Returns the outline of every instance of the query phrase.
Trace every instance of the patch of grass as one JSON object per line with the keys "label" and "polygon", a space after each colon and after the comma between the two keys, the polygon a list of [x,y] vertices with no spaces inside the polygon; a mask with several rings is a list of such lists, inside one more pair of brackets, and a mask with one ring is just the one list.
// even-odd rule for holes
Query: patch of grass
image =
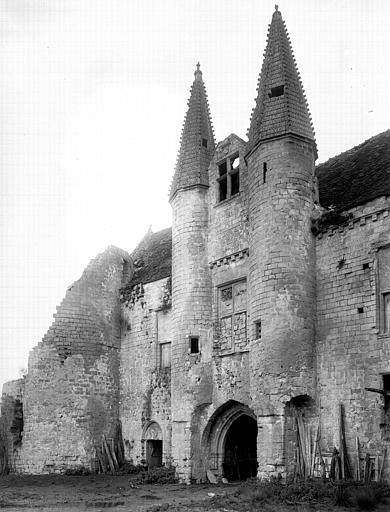
{"label": "patch of grass", "polygon": [[162,466],[164,467],[158,467],[152,468],[146,471],[140,472],[138,477],[134,481],[134,483],[145,484],[150,484],[154,483],[165,484],[176,483],[177,481],[176,474],[174,466],[169,468]]}
{"label": "patch of grass", "polygon": [[77,467],[68,469],[63,473],[67,476],[86,476],[91,474],[91,473],[90,469],[83,466],[79,466]]}
{"label": "patch of grass", "polygon": [[374,510],[379,502],[382,501],[382,496],[380,492],[376,489],[370,486],[363,486],[355,490],[354,500],[357,507],[361,510]]}

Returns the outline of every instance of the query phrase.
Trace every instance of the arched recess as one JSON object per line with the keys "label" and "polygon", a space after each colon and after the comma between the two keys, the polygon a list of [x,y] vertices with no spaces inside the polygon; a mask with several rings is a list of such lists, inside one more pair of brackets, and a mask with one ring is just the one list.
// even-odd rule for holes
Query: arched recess
{"label": "arched recess", "polygon": [[143,431],[142,441],[146,443],[146,463],[149,468],[154,467],[158,467],[162,466],[163,450],[163,442],[162,431],[160,426],[156,421],[149,422],[144,428]]}
{"label": "arched recess", "polygon": [[[230,400],[216,410],[209,420],[202,437],[202,448],[205,470],[210,470],[220,477],[224,476],[230,479],[242,479],[256,475],[257,467],[256,441],[257,437],[257,418],[253,411],[247,406],[239,402]],[[251,452],[244,456],[245,451]]]}

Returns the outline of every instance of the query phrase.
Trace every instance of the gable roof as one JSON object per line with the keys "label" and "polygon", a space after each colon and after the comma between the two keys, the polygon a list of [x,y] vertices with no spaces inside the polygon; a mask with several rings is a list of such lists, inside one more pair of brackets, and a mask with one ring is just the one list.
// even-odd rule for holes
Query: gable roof
{"label": "gable roof", "polygon": [[321,206],[328,207],[332,206],[339,211],[346,210],[385,195],[390,195],[390,129],[371,138],[357,146],[332,158],[316,167],[316,174],[318,178],[320,202]]}

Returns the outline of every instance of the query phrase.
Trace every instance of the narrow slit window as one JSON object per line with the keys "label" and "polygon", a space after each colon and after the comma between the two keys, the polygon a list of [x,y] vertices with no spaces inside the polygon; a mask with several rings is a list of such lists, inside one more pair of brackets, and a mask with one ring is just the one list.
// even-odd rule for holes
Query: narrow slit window
{"label": "narrow slit window", "polygon": [[385,412],[388,413],[390,412],[390,374],[385,374],[381,377],[383,377],[383,386],[384,400],[384,404]]}
{"label": "narrow slit window", "polygon": [[190,353],[193,354],[198,354],[199,352],[199,337],[195,336],[191,336],[190,339]]}
{"label": "narrow slit window", "polygon": [[390,293],[384,293],[383,296],[383,304],[384,312],[383,310],[384,328],[384,332],[389,333],[390,333]]}
{"label": "narrow slit window", "polygon": [[264,162],[263,165],[263,184],[267,183],[266,182],[267,176],[267,163]]}

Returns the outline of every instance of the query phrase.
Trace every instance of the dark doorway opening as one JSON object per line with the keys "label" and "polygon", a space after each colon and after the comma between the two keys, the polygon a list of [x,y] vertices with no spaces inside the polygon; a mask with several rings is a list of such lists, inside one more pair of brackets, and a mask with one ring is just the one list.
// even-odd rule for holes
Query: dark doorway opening
{"label": "dark doorway opening", "polygon": [[163,452],[162,447],[162,440],[147,440],[147,450],[146,457],[147,465],[149,469],[153,467],[162,467],[162,456]]}
{"label": "dark doorway opening", "polygon": [[241,415],[230,427],[226,435],[224,453],[224,458],[223,467],[224,477],[230,481],[239,480],[244,480],[251,477],[255,477],[257,473],[257,424],[256,420],[249,416],[245,415]]}

